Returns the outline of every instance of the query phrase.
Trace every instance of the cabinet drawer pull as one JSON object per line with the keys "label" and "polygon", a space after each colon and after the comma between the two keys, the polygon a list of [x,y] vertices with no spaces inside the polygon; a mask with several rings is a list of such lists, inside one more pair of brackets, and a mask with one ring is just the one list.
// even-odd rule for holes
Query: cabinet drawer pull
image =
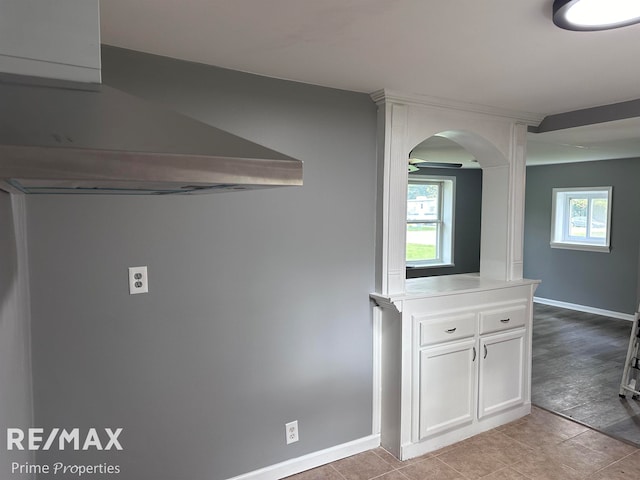
{"label": "cabinet drawer pull", "polygon": [[445,332],[450,334],[455,332],[457,329],[457,327],[453,327],[455,328],[452,328],[445,330]]}
{"label": "cabinet drawer pull", "polygon": [[473,355],[472,362],[475,362],[476,356],[476,349],[474,345],[473,350]]}
{"label": "cabinet drawer pull", "polygon": [[501,323],[505,323],[505,324],[509,322],[510,320],[510,318],[505,318],[507,319],[501,319],[500,321]]}
{"label": "cabinet drawer pull", "polygon": [[484,357],[482,358],[486,359],[488,352],[487,347],[488,346],[484,345]]}

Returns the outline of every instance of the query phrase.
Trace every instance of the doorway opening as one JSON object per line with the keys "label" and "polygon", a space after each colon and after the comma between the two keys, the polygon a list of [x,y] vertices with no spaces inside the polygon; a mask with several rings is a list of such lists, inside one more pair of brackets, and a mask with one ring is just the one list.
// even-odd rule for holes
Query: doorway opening
{"label": "doorway opening", "polygon": [[410,152],[408,162],[407,212],[406,225],[406,278],[410,278],[480,272],[481,221],[482,211],[482,169],[476,157],[455,141],[440,135],[434,135],[415,146]]}

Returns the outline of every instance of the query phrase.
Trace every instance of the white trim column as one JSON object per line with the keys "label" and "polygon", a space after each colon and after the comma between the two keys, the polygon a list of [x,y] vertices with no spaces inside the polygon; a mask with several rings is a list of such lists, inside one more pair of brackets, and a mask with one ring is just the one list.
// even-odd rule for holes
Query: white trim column
{"label": "white trim column", "polygon": [[526,157],[527,125],[522,123],[515,123],[512,128],[512,140],[510,158],[510,198],[509,202],[510,208],[509,214],[511,227],[510,231],[509,254],[509,269],[507,280],[519,280],[523,278],[523,255],[525,200],[526,180]]}

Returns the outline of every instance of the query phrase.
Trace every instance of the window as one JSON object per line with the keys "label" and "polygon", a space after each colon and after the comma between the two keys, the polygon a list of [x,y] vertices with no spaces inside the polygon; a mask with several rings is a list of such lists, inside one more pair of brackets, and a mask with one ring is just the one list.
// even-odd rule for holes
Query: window
{"label": "window", "polygon": [[447,266],[453,265],[453,230],[455,177],[438,177],[416,176],[411,175],[409,179],[407,200],[406,265],[412,267]]}
{"label": "window", "polygon": [[553,188],[552,207],[551,247],[606,252],[610,252],[610,231],[612,187],[565,188]]}

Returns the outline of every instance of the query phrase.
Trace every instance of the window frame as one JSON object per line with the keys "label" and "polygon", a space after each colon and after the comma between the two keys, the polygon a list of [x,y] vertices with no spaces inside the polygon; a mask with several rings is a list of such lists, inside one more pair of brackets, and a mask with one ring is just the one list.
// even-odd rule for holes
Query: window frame
{"label": "window frame", "polygon": [[[405,238],[405,262],[407,268],[432,268],[451,267],[455,266],[453,257],[454,247],[455,188],[456,182],[456,177],[452,176],[432,175],[409,175],[408,184],[437,184],[440,186],[439,191],[439,199],[438,218],[434,220],[430,219],[418,220],[408,218],[408,210],[405,220],[405,225],[418,223],[425,224],[435,224],[437,228],[436,253],[436,258],[432,260],[406,260],[406,248],[407,242]],[[409,199],[407,194],[407,208]]]}
{"label": "window frame", "polygon": [[[550,246],[554,248],[610,253],[611,218],[612,208],[612,186],[600,186],[598,187],[565,187],[552,189],[551,233]],[[570,202],[577,197],[587,199],[587,211],[585,224],[586,235],[583,241],[580,237],[571,237],[569,223],[571,218],[570,213]],[[599,198],[607,198],[606,231],[604,240],[588,235],[591,225],[591,215],[592,201]]]}

